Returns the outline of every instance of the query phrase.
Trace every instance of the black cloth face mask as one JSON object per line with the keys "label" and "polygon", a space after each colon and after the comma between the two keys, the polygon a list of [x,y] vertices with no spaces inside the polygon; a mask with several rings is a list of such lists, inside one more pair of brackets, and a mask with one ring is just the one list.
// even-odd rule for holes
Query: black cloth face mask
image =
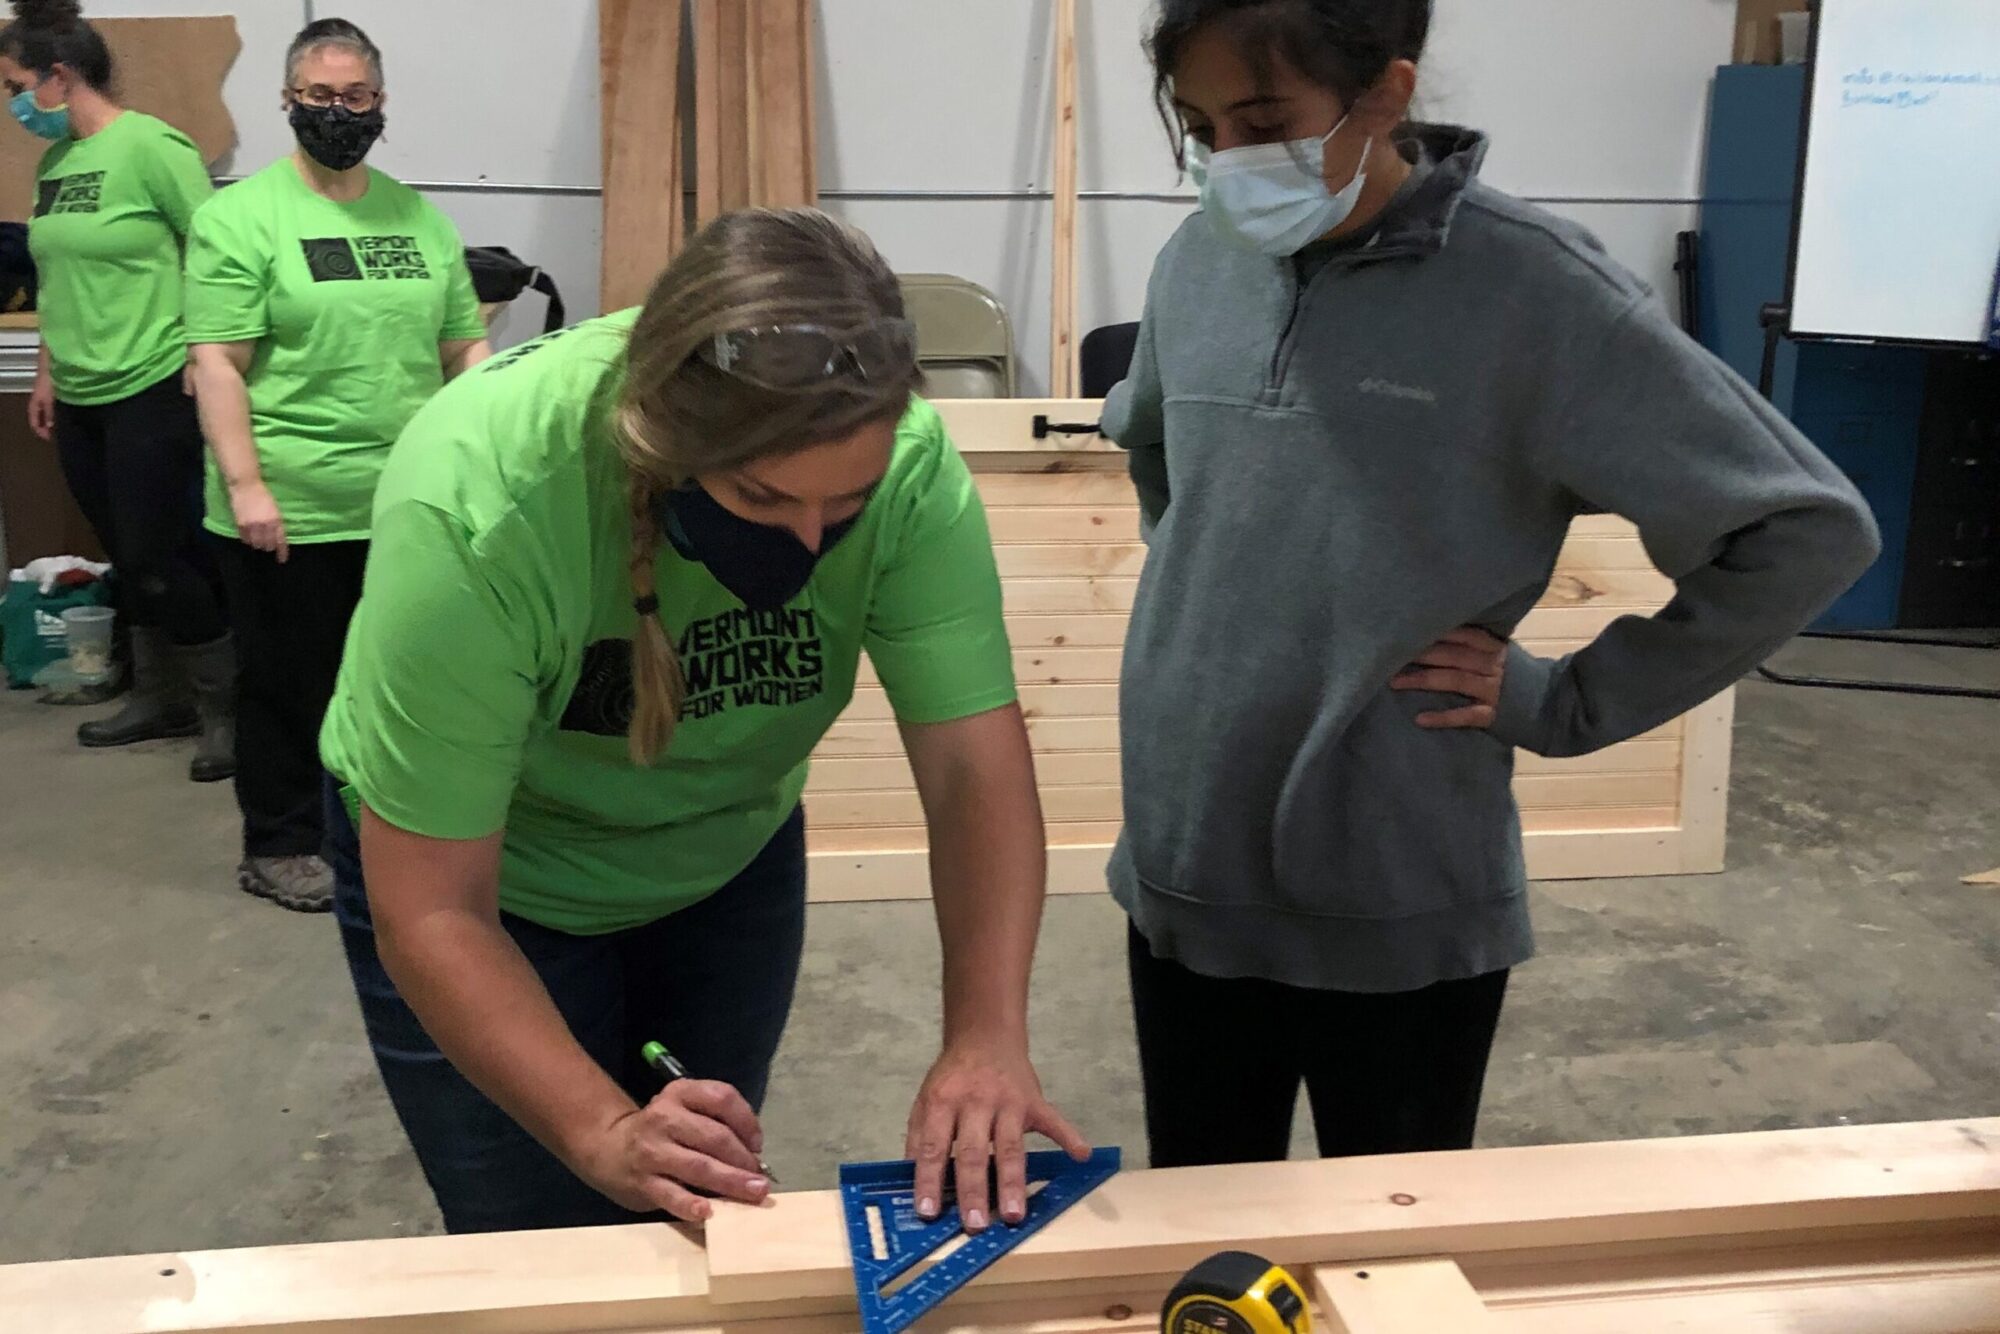
{"label": "black cloth face mask", "polygon": [[819,552],[814,554],[787,529],[754,523],[731,512],[697,484],[668,493],[655,502],[657,522],[679,555],[706,566],[713,577],[750,610],[764,611],[780,609],[804,591],[818,563],[859,524],[860,514],[824,529]]}
{"label": "black cloth face mask", "polygon": [[386,119],[381,106],[359,115],[338,103],[322,108],[295,101],[290,110],[289,119],[301,148],[315,161],[332,171],[345,171],[357,166],[364,160],[385,129]]}

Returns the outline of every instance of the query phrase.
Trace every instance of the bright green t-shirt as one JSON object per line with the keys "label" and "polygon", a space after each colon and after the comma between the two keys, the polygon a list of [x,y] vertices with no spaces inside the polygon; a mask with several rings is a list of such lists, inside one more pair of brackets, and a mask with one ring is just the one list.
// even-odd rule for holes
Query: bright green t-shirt
{"label": "bright green t-shirt", "polygon": [[131,397],[181,371],[187,357],[182,321],[182,248],[193,214],[214,191],[199,151],[187,137],[155,117],[125,110],[98,132],[83,139],[63,139],[42,156],[29,238],[39,277],[38,315],[58,399],[74,405],[99,405]]}
{"label": "bright green t-shirt", "polygon": [[[336,203],[310,190],[289,157],[218,193],[195,214],[187,250],[187,338],[190,343],[256,342],[247,382],[259,464],[293,544],[366,539],[374,492],[392,443],[417,410],[442,387],[440,343],[486,337],[460,237],[451,221],[417,192],[372,169],[367,193],[354,203]],[[206,527],[228,538],[237,534],[221,472],[210,460]]]}
{"label": "bright green t-shirt", "polygon": [[900,425],[889,471],[852,532],[824,557],[805,592],[779,612],[750,613],[702,567],[664,546],[656,565],[663,620],[680,648],[690,694],[667,753],[653,768],[636,768],[627,754],[633,609],[627,474],[605,421],[635,311],[551,335],[462,376],[419,413],[395,449],[379,490],[367,582],[321,741],[326,766],[388,823],[429,837],[472,840],[505,828],[500,904],[508,911],[559,930],[590,935],[641,925],[692,904],[730,881],[771,838],[800,800],[810,753],[852,698],[861,652],[868,652],[899,719],[918,724],[957,720],[1004,706],[1017,698],[994,554],[973,479],[932,407],[916,400]]}

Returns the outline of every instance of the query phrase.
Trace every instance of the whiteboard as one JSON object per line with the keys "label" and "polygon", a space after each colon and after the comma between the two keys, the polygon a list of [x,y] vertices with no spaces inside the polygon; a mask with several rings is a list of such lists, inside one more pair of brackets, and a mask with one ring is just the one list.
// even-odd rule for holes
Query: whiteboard
{"label": "whiteboard", "polygon": [[1804,169],[1792,273],[1792,329],[1795,336],[1937,343],[1985,343],[2000,249],[2000,175],[1993,153],[2000,140],[2000,0],[1820,0]]}

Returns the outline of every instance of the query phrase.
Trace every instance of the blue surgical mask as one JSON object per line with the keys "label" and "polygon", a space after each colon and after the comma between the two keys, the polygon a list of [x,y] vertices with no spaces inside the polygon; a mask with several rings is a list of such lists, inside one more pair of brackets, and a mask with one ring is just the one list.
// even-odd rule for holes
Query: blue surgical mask
{"label": "blue surgical mask", "polygon": [[1366,167],[1373,140],[1364,147],[1361,167],[1350,184],[1337,193],[1329,193],[1324,177],[1326,145],[1347,122],[1345,118],[1324,137],[1213,152],[1190,138],[1188,145],[1188,168],[1200,191],[1205,213],[1221,232],[1245,247],[1275,258],[1290,256],[1348,220],[1355,212],[1368,179]]}
{"label": "blue surgical mask", "polygon": [[71,137],[70,114],[67,102],[54,108],[43,108],[35,101],[35,89],[24,89],[10,100],[9,109],[19,123],[36,136],[52,141]]}

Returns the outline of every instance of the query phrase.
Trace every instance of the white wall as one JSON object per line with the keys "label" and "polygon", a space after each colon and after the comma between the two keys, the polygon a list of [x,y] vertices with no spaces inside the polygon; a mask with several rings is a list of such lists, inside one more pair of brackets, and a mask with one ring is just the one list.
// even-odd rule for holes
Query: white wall
{"label": "white wall", "polygon": [[[1046,382],[1050,220],[1049,187],[1050,0],[820,0],[821,177],[827,206],[870,231],[899,270],[956,272],[993,288],[1016,317],[1026,393]],[[575,0],[90,0],[96,15],[237,12],[246,50],[226,89],[244,140],[233,169],[251,171],[289,147],[289,133],[276,106],[284,44],[310,11],[360,22],[387,51],[392,130],[373,161],[425,190],[458,221],[470,244],[505,244],[556,274],[575,317],[597,310],[600,182],[595,4]],[[1664,291],[1670,286],[1674,232],[1693,226],[1709,79],[1730,50],[1736,0],[1442,0],[1423,91],[1426,115],[1478,125],[1495,136],[1487,178],[1594,228],[1619,258]],[[1151,0],[1081,0],[1080,263],[1084,328],[1138,317],[1151,258],[1191,205],[1150,102],[1150,76],[1138,47]],[[540,314],[524,308],[505,337],[533,332]]]}

